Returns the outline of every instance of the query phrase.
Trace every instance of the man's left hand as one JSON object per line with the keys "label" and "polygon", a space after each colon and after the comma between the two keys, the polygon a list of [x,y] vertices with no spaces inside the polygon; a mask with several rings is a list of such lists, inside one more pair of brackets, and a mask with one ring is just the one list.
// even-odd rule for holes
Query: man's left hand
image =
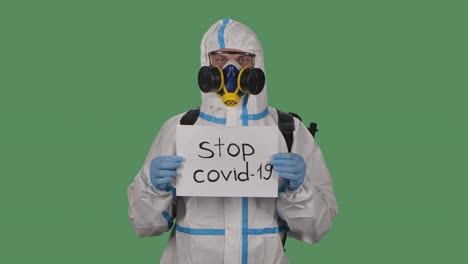
{"label": "man's left hand", "polygon": [[279,177],[286,179],[289,184],[289,189],[296,190],[303,184],[306,172],[306,164],[302,156],[294,153],[277,153],[272,156],[271,164],[273,165],[273,169],[278,173]]}

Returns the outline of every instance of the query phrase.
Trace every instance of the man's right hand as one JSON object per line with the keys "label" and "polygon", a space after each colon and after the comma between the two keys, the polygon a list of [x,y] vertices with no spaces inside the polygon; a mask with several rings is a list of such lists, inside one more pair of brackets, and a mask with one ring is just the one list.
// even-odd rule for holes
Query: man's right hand
{"label": "man's right hand", "polygon": [[150,177],[151,183],[155,189],[160,190],[165,190],[169,184],[176,176],[180,175],[176,170],[181,167],[184,160],[182,157],[174,155],[170,156],[160,156],[155,158],[151,160],[150,169]]}

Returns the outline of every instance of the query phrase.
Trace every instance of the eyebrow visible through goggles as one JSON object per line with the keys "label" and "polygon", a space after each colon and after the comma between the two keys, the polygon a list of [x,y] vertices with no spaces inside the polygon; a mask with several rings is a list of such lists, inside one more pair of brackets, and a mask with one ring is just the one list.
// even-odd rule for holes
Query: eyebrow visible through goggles
{"label": "eyebrow visible through goggles", "polygon": [[254,53],[238,51],[213,51],[209,52],[209,55],[218,54],[238,54],[248,56],[255,57],[256,55]]}

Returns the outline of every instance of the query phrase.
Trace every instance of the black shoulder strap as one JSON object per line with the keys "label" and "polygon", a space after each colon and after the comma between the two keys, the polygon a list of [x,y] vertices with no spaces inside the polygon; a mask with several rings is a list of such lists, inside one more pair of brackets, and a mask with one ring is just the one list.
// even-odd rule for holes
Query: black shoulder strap
{"label": "black shoulder strap", "polygon": [[[318,133],[317,124],[318,123],[312,122],[310,124],[309,122],[309,127],[307,128],[310,133],[311,133],[314,138],[315,138],[315,135],[317,131]],[[289,114],[290,114],[297,118],[301,121],[302,121],[302,119],[299,115],[295,113],[289,112]]]}
{"label": "black shoulder strap", "polygon": [[298,114],[291,112],[288,113],[290,114],[297,118],[301,121],[302,121],[302,119]]}
{"label": "black shoulder strap", "polygon": [[199,116],[200,111],[200,107],[196,107],[186,112],[182,117],[180,121],[180,124],[183,125],[194,125],[197,120]]}
{"label": "black shoulder strap", "polygon": [[[294,115],[289,113],[283,112],[277,109],[278,119],[278,127],[280,130],[286,142],[288,148],[288,152],[291,152],[294,136],[293,138],[293,133],[295,129],[294,122]],[[286,241],[287,237],[287,232],[285,231],[282,238],[283,250],[286,251],[285,246]]]}
{"label": "black shoulder strap", "polygon": [[280,111],[281,110],[276,109],[278,114],[278,126],[286,141],[287,146],[288,148],[288,152],[291,152],[291,150],[293,142],[293,133],[295,129],[294,121],[294,117],[292,114]]}

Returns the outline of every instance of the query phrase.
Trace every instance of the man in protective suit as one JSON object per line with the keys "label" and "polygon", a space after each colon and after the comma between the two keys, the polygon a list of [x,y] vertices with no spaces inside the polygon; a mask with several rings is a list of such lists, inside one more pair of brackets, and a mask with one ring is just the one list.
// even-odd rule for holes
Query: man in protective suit
{"label": "man in protective suit", "polygon": [[[185,112],[169,119],[162,127],[152,145],[143,166],[128,189],[129,209],[130,221],[139,237],[158,236],[171,229],[170,239],[161,259],[161,263],[175,264],[202,263],[256,264],[289,263],[283,249],[282,239],[286,231],[289,237],[311,243],[317,242],[327,233],[337,212],[337,206],[332,187],[332,180],[319,147],[310,133],[299,119],[294,118],[293,142],[290,153],[283,137],[279,137],[280,153],[274,154],[271,163],[278,175],[280,188],[278,198],[230,197],[175,197],[175,179],[178,175],[177,170],[184,161],[183,157],[176,156],[176,128]],[[228,85],[229,72],[250,68],[253,78],[261,78],[265,70],[262,47],[255,33],[242,23],[229,19],[222,19],[210,27],[204,36],[201,45],[201,66],[209,73],[210,69],[223,75],[225,84],[222,89],[212,89],[209,84],[204,88],[203,77],[199,84],[203,92],[199,116],[194,125],[213,126],[213,130],[220,126],[278,126],[278,112],[267,104],[267,86],[258,87],[258,82],[248,89]],[[175,229],[173,222],[176,217]]]}

